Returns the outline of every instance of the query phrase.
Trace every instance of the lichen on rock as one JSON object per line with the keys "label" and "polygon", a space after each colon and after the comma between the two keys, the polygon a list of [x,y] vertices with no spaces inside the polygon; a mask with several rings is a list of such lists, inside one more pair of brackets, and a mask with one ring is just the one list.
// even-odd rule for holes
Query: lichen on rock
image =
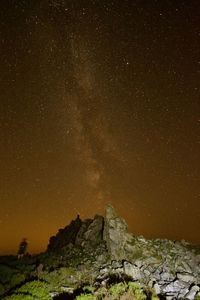
{"label": "lichen on rock", "polygon": [[107,205],[106,212],[104,222],[104,228],[103,237],[106,243],[111,259],[119,260],[126,259],[127,257],[127,252],[129,251],[128,247],[134,239],[132,235],[126,231],[128,227],[124,219],[119,217],[116,213],[114,209],[111,205]]}

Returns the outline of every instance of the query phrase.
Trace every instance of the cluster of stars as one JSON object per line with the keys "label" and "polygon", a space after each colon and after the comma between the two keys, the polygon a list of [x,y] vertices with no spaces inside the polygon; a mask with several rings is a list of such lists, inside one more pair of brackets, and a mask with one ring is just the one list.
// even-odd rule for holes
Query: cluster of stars
{"label": "cluster of stars", "polygon": [[[103,213],[106,203],[111,202],[127,221],[132,232],[151,237],[184,238],[196,243],[200,241],[196,230],[200,214],[199,199],[200,195],[199,188],[200,169],[198,164],[200,149],[200,128],[199,79],[200,65],[198,41],[200,36],[198,20],[198,7],[191,2],[187,4],[183,0],[178,3],[162,3],[158,1],[105,1],[89,0],[85,2],[65,0],[40,1],[36,3],[21,0],[14,3],[0,4],[3,17],[0,21],[2,27],[0,92],[1,98],[0,125],[0,138],[1,142],[0,155],[2,159],[0,176],[1,224],[7,224],[0,231],[3,240],[2,245],[7,244],[0,252],[13,251],[22,237],[27,235],[31,242],[32,251],[39,251],[45,247],[49,236],[55,233],[59,227],[65,226],[78,213],[83,217],[90,217],[97,213]],[[185,229],[178,225],[184,219]],[[38,228],[43,228],[39,237]]]}

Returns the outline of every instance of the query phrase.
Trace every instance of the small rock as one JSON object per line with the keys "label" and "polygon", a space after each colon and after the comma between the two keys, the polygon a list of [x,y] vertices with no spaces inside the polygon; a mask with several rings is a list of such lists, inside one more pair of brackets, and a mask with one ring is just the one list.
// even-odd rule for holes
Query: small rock
{"label": "small rock", "polygon": [[186,299],[193,300],[195,297],[197,293],[197,291],[198,293],[200,289],[199,286],[195,285],[196,286],[192,286],[190,290],[185,296]]}
{"label": "small rock", "polygon": [[158,283],[155,283],[153,286],[154,289],[157,295],[161,293],[160,287]]}
{"label": "small rock", "polygon": [[136,260],[135,262],[134,260],[134,264],[139,268],[143,268],[142,267],[144,264],[144,262],[140,260]]}
{"label": "small rock", "polygon": [[177,278],[180,280],[188,283],[192,283],[196,281],[194,276],[188,273],[177,273]]}
{"label": "small rock", "polygon": [[164,272],[160,274],[160,277],[162,281],[171,281],[172,277],[172,275],[171,274],[167,272]]}
{"label": "small rock", "polygon": [[124,262],[123,269],[124,269],[124,273],[127,275],[132,277],[134,281],[135,280],[138,280],[143,278],[144,276],[144,275],[139,268],[135,266],[130,263],[126,262]]}
{"label": "small rock", "polygon": [[170,295],[174,295],[176,297],[181,291],[183,289],[187,288],[186,283],[180,281],[180,280],[176,280],[168,284],[163,287],[162,288],[162,292],[163,292]]}
{"label": "small rock", "polygon": [[147,270],[145,270],[147,269],[143,270],[143,273],[148,277],[152,274]]}
{"label": "small rock", "polygon": [[122,268],[123,265],[122,264],[120,261],[116,261],[114,260],[111,262],[112,268]]}

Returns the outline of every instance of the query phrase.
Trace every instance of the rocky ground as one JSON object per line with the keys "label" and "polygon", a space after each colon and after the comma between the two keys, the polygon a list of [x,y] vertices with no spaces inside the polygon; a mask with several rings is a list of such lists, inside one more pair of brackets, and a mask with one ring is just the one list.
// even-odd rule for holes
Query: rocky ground
{"label": "rocky ground", "polygon": [[[123,291],[126,295],[137,292],[137,296],[126,298],[119,293],[113,296],[112,292],[107,299],[137,299],[169,299],[200,299],[200,252],[198,247],[194,247],[184,241],[157,240],[148,240],[141,236],[135,236],[127,231],[127,223],[117,215],[112,206],[108,206],[104,217],[96,215],[93,219],[81,220],[79,216],[63,229],[59,230],[56,236],[51,237],[46,252],[39,255],[25,257],[19,260],[15,257],[0,257],[0,291],[1,299],[11,300],[54,299],[75,299],[83,292],[84,288],[89,286],[87,294],[84,299],[106,299],[106,291],[102,294],[102,289]],[[137,289],[132,284],[138,284]],[[116,287],[111,289],[112,284]]]}

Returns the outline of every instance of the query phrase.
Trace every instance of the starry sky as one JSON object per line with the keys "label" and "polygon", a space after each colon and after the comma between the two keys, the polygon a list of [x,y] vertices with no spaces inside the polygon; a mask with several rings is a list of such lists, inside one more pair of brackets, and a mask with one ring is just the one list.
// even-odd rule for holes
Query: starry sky
{"label": "starry sky", "polygon": [[1,0],[0,5],[0,254],[16,253],[20,240],[26,236],[29,241],[29,251],[33,253],[43,251],[46,247],[50,236],[56,233],[58,229],[67,225],[79,213],[82,218],[93,217],[96,213],[103,214],[107,203],[112,203],[119,214],[125,218],[131,232],[153,238],[185,239],[193,243],[200,243],[199,227],[200,213],[200,56],[200,30],[199,23],[200,7],[198,1],[118,0],[114,1],[98,0]]}

